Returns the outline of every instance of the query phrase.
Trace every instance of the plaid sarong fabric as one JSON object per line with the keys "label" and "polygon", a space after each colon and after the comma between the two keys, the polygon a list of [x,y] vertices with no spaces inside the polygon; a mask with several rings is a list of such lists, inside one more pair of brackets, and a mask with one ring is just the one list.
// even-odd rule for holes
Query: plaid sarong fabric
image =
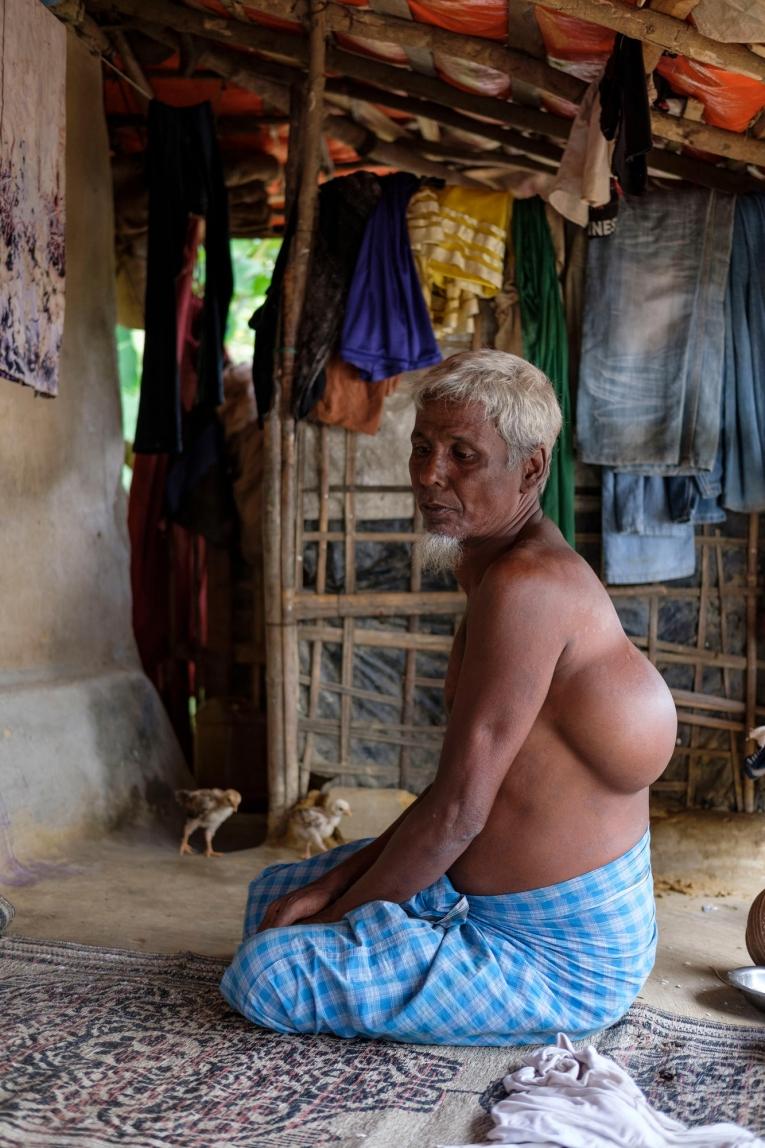
{"label": "plaid sarong fabric", "polygon": [[446,875],[402,904],[378,901],[362,905],[334,924],[298,925],[255,932],[269,902],[313,880],[368,842],[351,843],[306,861],[268,867],[250,885],[243,940],[221,984],[227,1002],[256,1024],[284,1033],[328,1033],[430,1044],[503,1046],[548,1041],[561,1031],[576,1039],[615,1022],[627,1011],[653,966],[657,939],[650,858],[649,832],[623,856],[601,868],[553,886],[498,896],[464,896],[457,892]]}

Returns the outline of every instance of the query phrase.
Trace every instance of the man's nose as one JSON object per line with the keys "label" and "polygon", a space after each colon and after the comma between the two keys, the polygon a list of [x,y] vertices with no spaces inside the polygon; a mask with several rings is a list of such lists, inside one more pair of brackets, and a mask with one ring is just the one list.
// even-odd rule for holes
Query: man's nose
{"label": "man's nose", "polygon": [[418,478],[421,485],[425,487],[438,485],[443,486],[445,482],[445,469],[444,460],[437,453],[432,453],[427,459],[423,460],[418,469]]}

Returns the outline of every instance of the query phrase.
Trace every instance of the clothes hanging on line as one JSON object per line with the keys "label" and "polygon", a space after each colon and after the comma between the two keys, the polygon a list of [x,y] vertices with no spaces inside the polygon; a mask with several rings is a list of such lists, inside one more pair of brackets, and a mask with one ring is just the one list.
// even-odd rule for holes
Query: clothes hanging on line
{"label": "clothes hanging on line", "polygon": [[547,199],[551,206],[565,218],[583,227],[588,224],[590,207],[600,207],[610,202],[611,164],[614,143],[608,141],[601,130],[601,107],[599,81],[594,81],[586,91],[571,129],[564,153]]}
{"label": "clothes hanging on line", "polygon": [[427,186],[412,197],[407,215],[409,234],[425,299],[437,334],[472,333],[480,299],[496,296],[502,291],[508,226],[510,221],[512,197],[506,192],[458,187],[447,187],[439,190]]}
{"label": "clothes hanging on line", "polygon": [[606,468],[602,471],[602,538],[604,582],[614,585],[656,583],[691,576],[695,570],[694,526],[691,521],[679,522],[672,518],[666,479],[657,475],[645,476],[615,472]]}
{"label": "clothes hanging on line", "polygon": [[190,107],[170,107],[153,99],[148,110],[147,174],[149,197],[149,218],[144,351],[140,401],[134,447],[136,453],[179,453],[183,447],[180,382],[177,353],[176,291],[182,270],[189,216],[199,216],[205,219],[205,289],[198,366],[197,403],[211,411],[223,401],[223,343],[233,284],[229,241],[227,196],[210,102]]}
{"label": "clothes hanging on line", "polygon": [[[317,227],[296,351],[293,381],[293,415],[303,419],[325,392],[324,368],[338,338],[357,259],[367,223],[381,196],[380,179],[372,173],[358,172],[326,182],[319,188]],[[282,291],[296,223],[294,210],[290,217],[265,302],[251,317],[250,326],[255,332],[253,375],[258,412],[261,422],[272,406],[275,361],[282,306]]]}
{"label": "clothes hanging on line", "polygon": [[[157,689],[188,763],[193,760],[193,739],[189,711],[189,698],[194,692],[195,665],[191,660],[176,658],[171,641],[191,651],[203,644],[206,632],[206,541],[167,519],[167,481],[172,459],[167,453],[135,454],[128,504],[133,631],[144,670]],[[203,304],[192,295],[192,275],[200,233],[197,219],[188,221],[181,271],[176,286],[177,341],[176,346],[181,405],[191,408],[197,390],[196,357],[198,343],[190,333]]]}
{"label": "clothes hanging on line", "polygon": [[651,120],[644,63],[642,42],[617,33],[612,53],[608,61],[600,84],[601,128],[606,140],[615,142],[612,159],[613,169],[625,194],[638,196],[644,194],[647,178],[647,166],[646,157],[652,146]]}
{"label": "clothes hanging on line", "polygon": [[344,362],[338,356],[331,356],[326,367],[326,387],[323,396],[311,412],[312,418],[323,424],[342,427],[349,430],[369,435],[375,435],[379,429],[382,418],[385,398],[396,390],[399,382],[398,375],[372,384],[363,379],[358,369]]}
{"label": "clothes hanging on line", "polygon": [[691,473],[714,468],[719,439],[725,327],[723,309],[730,259],[734,197],[697,188],[679,192],[658,192],[640,200],[625,199],[620,208],[618,229],[610,236],[588,240],[586,281],[577,412],[577,435],[580,460],[639,473]]}
{"label": "clothes hanging on line", "polygon": [[736,203],[732,251],[725,303],[724,428],[724,506],[743,513],[765,511],[765,292],[763,288],[763,270],[765,266],[765,194],[739,197]]}
{"label": "clothes hanging on line", "polygon": [[512,229],[516,280],[520,301],[523,356],[546,374],[555,389],[563,419],[561,433],[553,451],[548,482],[542,497],[542,509],[559,527],[568,542],[574,546],[574,462],[568,372],[568,339],[560,285],[557,277],[555,255],[542,199],[534,198],[515,202]]}
{"label": "clothes hanging on line", "polygon": [[442,361],[416,270],[407,229],[407,207],[420,182],[417,177],[408,173],[397,173],[381,179],[382,196],[368,223],[359,252],[348,297],[337,353],[342,360],[358,368],[364,378],[372,383],[404,372],[423,368]]}

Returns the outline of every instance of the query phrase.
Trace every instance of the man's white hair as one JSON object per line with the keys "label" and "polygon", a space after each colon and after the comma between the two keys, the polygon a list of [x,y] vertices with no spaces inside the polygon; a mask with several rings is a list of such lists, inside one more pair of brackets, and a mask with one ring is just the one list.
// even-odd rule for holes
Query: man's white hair
{"label": "man's white hair", "polygon": [[[424,373],[412,386],[412,396],[418,410],[428,401],[444,400],[458,404],[479,403],[508,447],[508,467],[513,468],[530,457],[542,445],[551,452],[562,425],[561,410],[552,385],[545,374],[526,360],[502,351],[485,349],[455,354]],[[540,492],[547,478],[546,474],[540,486]]]}

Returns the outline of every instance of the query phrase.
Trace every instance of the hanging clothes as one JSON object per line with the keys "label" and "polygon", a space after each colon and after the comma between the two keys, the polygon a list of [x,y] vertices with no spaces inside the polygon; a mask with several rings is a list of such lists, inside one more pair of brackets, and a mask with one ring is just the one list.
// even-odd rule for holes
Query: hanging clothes
{"label": "hanging clothes", "polygon": [[639,200],[625,198],[620,208],[618,228],[613,234],[588,241],[586,280],[577,407],[577,434],[581,461],[642,473],[690,473],[714,468],[719,439],[725,329],[723,305],[728,277],[735,198],[707,189],[693,188],[680,192],[656,192]]}
{"label": "hanging clothes", "polygon": [[642,42],[618,33],[600,85],[601,115],[601,129],[607,141],[615,140],[613,155],[613,171],[626,195],[641,195],[645,191],[647,176],[646,156],[652,147],[651,121],[644,63]]}
{"label": "hanging clothes", "polygon": [[365,381],[357,369],[334,355],[326,365],[326,386],[324,394],[311,413],[314,419],[327,425],[339,426],[362,434],[375,435],[379,429],[382,418],[385,398],[396,390],[400,379],[396,376],[373,383]]}
{"label": "hanging clothes", "polygon": [[604,468],[602,474],[602,539],[605,582],[609,584],[630,585],[663,582],[691,576],[695,569],[694,525],[690,522],[681,523],[673,519],[669,503],[667,480],[659,475],[644,476],[620,473]]}
{"label": "hanging clothes", "polygon": [[765,294],[763,290],[763,269],[765,265],[765,195],[740,196],[736,203],[732,249],[725,305],[726,330],[723,392],[724,402],[724,506],[743,513],[765,511],[765,339]]}
{"label": "hanging clothes", "polygon": [[[319,188],[317,227],[297,345],[293,381],[293,412],[296,419],[304,418],[324,393],[325,382],[324,367],[337,340],[358,255],[368,221],[381,196],[380,178],[368,172],[357,172],[328,182]],[[253,378],[260,423],[271,408],[277,336],[281,315],[283,284],[296,223],[294,210],[290,217],[265,302],[251,317],[250,326],[256,333],[253,366]]]}
{"label": "hanging clothes", "polygon": [[397,173],[381,179],[382,196],[368,223],[354,271],[337,352],[341,359],[358,368],[364,378],[373,383],[403,372],[420,369],[441,361],[441,354],[438,348],[414,262],[406,222],[407,206],[419,183],[418,177],[407,173]]}
{"label": "hanging clothes", "polygon": [[[188,762],[193,761],[193,741],[188,702],[193,693],[196,667],[192,660],[176,658],[173,644],[191,650],[203,643],[206,631],[206,540],[169,521],[167,514],[167,481],[172,459],[167,453],[135,454],[128,506],[133,631],[144,670],[157,689]],[[191,407],[197,390],[196,355],[198,344],[190,335],[204,305],[192,295],[192,276],[199,235],[199,220],[188,221],[181,271],[176,283],[176,350],[182,405]]]}
{"label": "hanging clothes", "polygon": [[200,339],[196,402],[211,411],[223,401],[223,347],[228,310],[233,287],[229,241],[227,196],[210,102],[190,107],[170,107],[155,100],[150,103],[148,114],[147,174],[149,197],[149,218],[145,324],[146,331],[140,401],[134,447],[135,453],[180,453],[183,447],[179,366],[176,351],[177,334],[176,287],[182,271],[189,216],[199,216],[205,220],[205,290]]}
{"label": "hanging clothes", "polygon": [[574,546],[574,462],[568,375],[568,348],[566,323],[559,281],[556,272],[555,255],[542,200],[535,198],[517,201],[514,207],[512,231],[516,265],[516,279],[520,299],[524,357],[545,373],[554,387],[561,409],[563,420],[561,433],[553,451],[549,479],[542,498],[542,509],[559,527],[568,542]]}
{"label": "hanging clothes", "polygon": [[500,294],[503,288],[507,234],[510,219],[512,198],[507,192],[457,187],[438,189],[425,187],[412,197],[407,215],[410,240],[417,265],[423,292],[437,335],[472,333],[481,298],[491,298]]}
{"label": "hanging clothes", "polygon": [[594,81],[586,91],[571,129],[564,153],[547,199],[551,206],[565,218],[583,227],[588,223],[590,206],[599,207],[609,203],[613,146],[606,138],[601,129],[601,109],[599,81]]}

